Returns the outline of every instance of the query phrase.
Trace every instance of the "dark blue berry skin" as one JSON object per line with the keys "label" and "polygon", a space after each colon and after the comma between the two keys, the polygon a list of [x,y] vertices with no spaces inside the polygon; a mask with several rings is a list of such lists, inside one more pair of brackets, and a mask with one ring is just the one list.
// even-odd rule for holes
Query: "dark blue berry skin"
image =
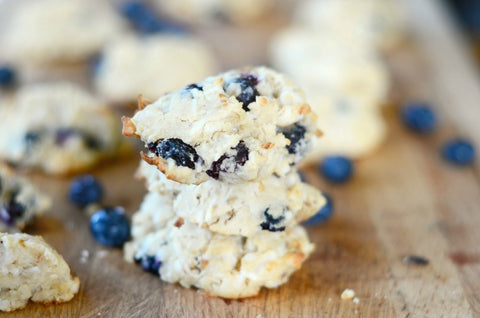
{"label": "dark blue berry skin", "polygon": [[25,211],[25,207],[17,202],[15,200],[15,196],[13,196],[8,203],[3,204],[0,208],[0,219],[8,226],[13,226],[18,218],[22,217]]}
{"label": "dark blue berry skin", "polygon": [[283,231],[285,230],[285,226],[278,226],[278,224],[282,222],[284,220],[284,216],[281,216],[277,218],[275,218],[271,215],[268,213],[269,209],[268,207],[264,212],[264,215],[266,220],[262,223],[260,225],[262,229],[263,230],[267,230],[272,232]]}
{"label": "dark blue berry skin", "polygon": [[121,11],[124,17],[128,19],[132,26],[139,32],[145,34],[149,34],[161,32],[175,33],[179,33],[181,34],[186,32],[184,28],[170,22],[160,19],[148,5],[140,1],[132,1],[127,3],[121,7]]}
{"label": "dark blue berry skin", "polygon": [[147,272],[150,272],[157,275],[159,274],[159,270],[162,264],[163,263],[154,256],[145,255],[140,258],[135,260],[141,264],[143,270]]}
{"label": "dark blue berry skin", "polygon": [[97,179],[91,175],[83,175],[74,179],[71,184],[70,189],[70,200],[82,208],[92,203],[96,203],[100,201],[103,195],[103,191],[101,185]]}
{"label": "dark blue berry skin", "polygon": [[321,163],[319,167],[320,171],[325,178],[329,181],[335,183],[343,183],[350,179],[354,171],[354,167],[352,161],[344,157],[340,156],[332,156],[324,159]]}
{"label": "dark blue berry skin", "polygon": [[453,164],[460,166],[465,166],[470,164],[474,162],[475,156],[475,150],[473,146],[469,141],[462,139],[454,139],[447,142],[443,145],[442,152],[444,159]]}
{"label": "dark blue berry skin", "polygon": [[414,132],[422,134],[426,134],[430,133],[435,130],[436,124],[436,116],[434,112],[431,107],[426,104],[419,103],[405,104],[401,110],[401,117],[404,125]]}
{"label": "dark blue berry skin", "polygon": [[241,141],[237,144],[238,145],[231,149],[236,150],[235,155],[228,155],[224,154],[217,160],[213,162],[210,169],[206,171],[207,175],[208,175],[216,180],[218,180],[220,172],[226,172],[222,167],[222,163],[226,160],[234,160],[235,166],[235,171],[239,166],[244,166],[249,157],[249,150],[247,146]]}
{"label": "dark blue berry skin", "polygon": [[0,88],[3,87],[5,88],[10,87],[15,84],[16,79],[16,75],[13,69],[6,66],[0,66]]}
{"label": "dark blue berry skin", "polygon": [[117,208],[106,207],[94,213],[90,219],[90,229],[95,240],[104,245],[114,247],[120,247],[130,238],[130,224],[122,209],[117,207]]}
{"label": "dark blue berry skin", "polygon": [[251,103],[256,101],[256,97],[259,96],[259,92],[257,91],[256,86],[258,84],[258,80],[255,76],[251,75],[247,75],[239,78],[234,81],[235,83],[239,83],[241,88],[241,93],[236,97],[238,101],[242,103],[242,107],[245,111],[249,111],[248,105]]}
{"label": "dark blue berry skin", "polygon": [[155,153],[156,156],[166,159],[170,158],[174,160],[178,166],[183,166],[187,167],[191,169],[195,169],[195,163],[200,161],[200,158],[197,153],[195,149],[191,146],[187,144],[180,139],[176,138],[171,138],[158,141],[153,143],[149,143],[147,146],[151,152]]}
{"label": "dark blue berry skin", "polygon": [[324,192],[322,193],[326,200],[326,204],[313,216],[304,223],[307,225],[319,225],[324,223],[330,219],[334,211],[334,207],[332,199],[327,193]]}
{"label": "dark blue berry skin", "polygon": [[306,132],[306,128],[304,126],[297,124],[293,124],[293,125],[286,127],[282,128],[281,132],[285,137],[286,138],[290,140],[290,144],[286,147],[289,153],[291,154],[295,154],[299,152],[298,146],[300,141],[303,140],[304,136]]}

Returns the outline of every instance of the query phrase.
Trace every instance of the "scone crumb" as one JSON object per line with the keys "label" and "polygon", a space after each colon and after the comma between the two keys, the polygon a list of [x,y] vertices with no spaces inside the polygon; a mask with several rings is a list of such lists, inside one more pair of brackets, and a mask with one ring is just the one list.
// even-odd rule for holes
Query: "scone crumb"
{"label": "scone crumb", "polygon": [[354,297],[353,299],[353,303],[355,304],[359,304],[360,300],[358,297]]}
{"label": "scone crumb", "polygon": [[183,227],[184,221],[184,219],[180,217],[181,218],[178,218],[174,225],[175,227],[180,228],[182,225]]}
{"label": "scone crumb", "polygon": [[317,137],[322,137],[324,134],[322,130],[318,129],[316,129],[315,133]]}
{"label": "scone crumb", "polygon": [[84,249],[84,250],[81,251],[80,263],[83,264],[87,263],[88,260],[90,255],[89,251]]}
{"label": "scone crumb", "polygon": [[262,148],[263,148],[267,150],[273,148],[275,144],[271,142],[268,142],[264,144],[263,143]]}
{"label": "scone crumb", "polygon": [[355,297],[355,291],[351,289],[348,289],[348,288],[344,290],[341,295],[341,299],[343,300],[347,300],[351,299]]}

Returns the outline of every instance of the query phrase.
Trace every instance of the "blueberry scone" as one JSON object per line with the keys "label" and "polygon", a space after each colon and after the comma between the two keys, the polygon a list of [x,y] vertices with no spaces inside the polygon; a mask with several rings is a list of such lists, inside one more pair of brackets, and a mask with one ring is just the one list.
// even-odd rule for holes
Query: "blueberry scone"
{"label": "blueberry scone", "polygon": [[236,23],[243,23],[257,19],[266,14],[272,7],[275,2],[271,0],[245,0],[241,1],[235,0],[154,0],[154,4],[157,6],[161,13],[167,14],[172,18],[190,24],[209,24],[213,22],[222,22],[226,21]]}
{"label": "blueberry scone", "polygon": [[380,146],[385,139],[387,134],[386,123],[381,113],[378,109],[370,109],[365,106],[361,106],[361,102],[354,99],[349,99],[342,96],[328,95],[318,95],[314,92],[310,92],[309,99],[314,110],[319,116],[319,124],[325,131],[324,135],[312,150],[300,164],[315,164],[320,159],[326,156],[333,155],[340,155],[352,158],[362,158],[369,155]]}
{"label": "blueberry scone", "polygon": [[390,0],[364,0],[360,1],[352,0],[308,0],[298,6],[294,16],[294,23],[314,29],[333,34],[340,37],[345,37],[354,42],[362,41],[367,43],[371,46],[384,50],[389,50],[397,45],[401,40],[403,36],[405,25],[404,15],[396,1]]}
{"label": "blueberry scone", "polygon": [[185,287],[195,287],[204,290],[211,295],[234,299],[256,295],[262,287],[275,288],[286,282],[291,274],[298,269],[313,249],[313,245],[309,242],[305,230],[297,226],[282,232],[263,231],[252,237],[230,236],[215,234],[186,220],[178,219],[171,207],[171,197],[148,194],[139,211],[134,215],[132,231],[133,241],[125,245],[125,256],[127,260],[140,262],[144,269],[158,274],[162,280],[173,283],[179,283]]}
{"label": "blueberry scone", "polygon": [[183,183],[191,183],[198,184],[210,179],[233,183],[264,179],[273,174],[284,176],[290,171],[292,165],[300,161],[322,133],[317,127],[315,115],[306,101],[303,91],[286,77],[265,67],[234,70],[208,78],[201,82],[189,85],[178,91],[165,95],[153,103],[145,106],[140,101],[140,110],[131,118],[123,117],[123,135],[139,137],[145,144],[148,150],[146,154],[142,154],[144,160],[157,167],[170,179]]}
{"label": "blueberry scone", "polygon": [[25,307],[29,300],[36,302],[47,303],[59,303],[68,301],[72,299],[79,289],[79,279],[72,276],[69,267],[63,258],[44,241],[41,237],[24,234],[10,234],[0,233],[0,311],[11,311]]}
{"label": "blueberry scone", "polygon": [[361,46],[340,40],[336,34],[305,29],[294,27],[290,27],[278,33],[271,42],[271,56],[273,65],[278,69],[286,73],[305,90],[315,91],[316,94],[336,94],[360,100],[361,104],[371,108],[376,108],[386,100],[389,89],[389,76],[387,68],[383,62],[372,48]]}
{"label": "blueberry scone", "polygon": [[65,82],[53,83],[35,84],[21,88],[17,93],[12,103],[0,110],[5,130],[0,136],[0,158],[18,166],[36,168],[52,174],[63,174],[87,169],[103,159],[115,156],[121,148],[122,144],[120,130],[116,116],[101,102],[76,85]]}
{"label": "blueberry scone", "polygon": [[167,34],[158,34],[144,37],[128,36],[117,39],[105,47],[96,74],[95,84],[100,94],[110,101],[118,103],[127,103],[135,101],[139,94],[155,100],[168,92],[174,91],[194,82],[201,80],[216,71],[215,61],[213,55],[203,43],[192,37]]}
{"label": "blueberry scone", "polygon": [[23,230],[26,225],[32,221],[35,217],[40,215],[50,208],[51,204],[51,199],[40,192],[26,179],[15,175],[11,169],[3,165],[0,165],[0,232],[15,232]]}
{"label": "blueberry scone", "polygon": [[82,62],[96,52],[111,38],[123,32],[123,22],[116,14],[114,9],[110,7],[108,2],[91,0],[45,0],[39,1],[23,0],[16,2],[10,17],[5,21],[6,25],[4,43],[2,47],[10,58],[22,64],[26,63],[41,64]]}
{"label": "blueberry scone", "polygon": [[215,180],[209,180],[199,185],[182,184],[169,180],[159,171],[155,167],[142,162],[137,174],[146,180],[148,190],[153,193],[152,197],[155,193],[172,197],[173,207],[176,215],[213,232],[225,235],[239,235],[250,237],[261,231],[269,231],[274,232],[281,231],[307,219],[316,213],[324,205],[325,200],[319,191],[306,183],[301,182],[298,172],[294,169],[283,178],[273,175],[261,181],[252,181],[244,183],[234,184],[223,183]]}

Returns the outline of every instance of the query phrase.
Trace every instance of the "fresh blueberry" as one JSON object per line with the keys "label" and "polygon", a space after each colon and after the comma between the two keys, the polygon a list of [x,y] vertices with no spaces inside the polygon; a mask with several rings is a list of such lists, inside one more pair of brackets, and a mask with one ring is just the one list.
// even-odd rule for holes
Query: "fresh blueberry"
{"label": "fresh blueberry", "polygon": [[324,159],[321,163],[319,168],[324,177],[328,180],[335,183],[342,183],[348,180],[353,175],[354,167],[352,161],[344,157],[340,156],[332,156]]}
{"label": "fresh blueberry", "polygon": [[25,207],[19,203],[15,201],[15,196],[13,196],[9,201],[8,203],[3,204],[0,208],[0,219],[8,226],[12,226],[18,218],[22,217],[25,211]]}
{"label": "fresh blueberry", "polygon": [[142,257],[137,260],[141,264],[142,268],[144,271],[153,273],[158,275],[158,272],[162,264],[163,263],[154,256],[144,255]]}
{"label": "fresh blueberry", "polygon": [[418,103],[412,103],[404,106],[401,110],[401,117],[405,125],[410,129],[418,133],[425,134],[432,132],[435,128],[436,124],[436,116],[434,112],[431,107],[426,104]]}
{"label": "fresh blueberry", "polygon": [[185,29],[177,25],[166,21],[159,18],[154,12],[147,4],[140,1],[131,1],[122,6],[121,10],[122,14],[126,17],[135,29],[141,33],[148,34],[160,32],[179,33],[185,33]]}
{"label": "fresh blueberry", "polygon": [[462,166],[471,164],[475,158],[475,150],[473,146],[469,141],[462,139],[454,139],[447,142],[443,145],[442,152],[443,156],[447,161],[456,165]]}
{"label": "fresh blueberry", "polygon": [[195,163],[199,161],[200,159],[195,149],[191,146],[187,144],[180,139],[176,138],[171,138],[158,141],[153,143],[149,143],[147,146],[151,152],[155,153],[155,155],[166,159],[170,158],[174,160],[178,166],[184,166],[194,170],[195,166]]}
{"label": "fresh blueberry", "polygon": [[240,84],[240,95],[235,96],[238,101],[242,103],[242,107],[245,111],[249,111],[248,105],[251,103],[256,101],[256,97],[259,96],[259,92],[257,91],[256,86],[258,84],[258,80],[255,76],[251,75],[248,75],[237,78],[228,84],[236,83]]}
{"label": "fresh blueberry", "polygon": [[285,230],[285,226],[278,226],[278,224],[282,222],[284,220],[284,216],[283,215],[276,218],[272,216],[272,215],[268,213],[269,209],[268,207],[264,212],[265,220],[265,221],[260,224],[262,230],[267,230],[272,232],[283,231]]}
{"label": "fresh blueberry", "polygon": [[206,171],[207,175],[217,180],[218,180],[220,172],[226,172],[233,167],[233,170],[236,171],[240,166],[244,166],[249,157],[249,149],[242,140],[231,150],[235,150],[235,154],[231,155],[223,154],[220,158],[213,162],[210,169]]}
{"label": "fresh blueberry", "polygon": [[96,178],[91,175],[83,175],[74,179],[71,184],[70,189],[70,200],[79,206],[84,207],[92,203],[96,203],[100,201],[102,197],[103,193],[102,186]]}
{"label": "fresh blueberry", "polygon": [[118,207],[114,208],[106,207],[94,213],[90,219],[90,229],[93,236],[98,242],[106,246],[119,247],[123,245],[130,236],[130,225],[128,220],[124,213],[123,209]]}
{"label": "fresh blueberry", "polygon": [[333,213],[334,209],[333,202],[331,198],[327,193],[324,192],[322,193],[326,200],[326,204],[322,207],[320,209],[316,214],[306,221],[305,220],[305,224],[310,225],[319,225],[324,223],[330,219]]}
{"label": "fresh blueberry", "polygon": [[286,138],[290,140],[290,144],[286,146],[287,149],[290,154],[295,154],[300,152],[301,150],[301,142],[303,139],[306,132],[306,128],[303,126],[299,124],[296,123],[292,125],[287,127],[282,128],[281,132],[285,137]]}
{"label": "fresh blueberry", "polygon": [[13,69],[9,67],[5,66],[0,66],[0,87],[9,87],[13,85],[15,83],[16,79],[16,75]]}
{"label": "fresh blueberry", "polygon": [[195,89],[202,91],[203,91],[203,87],[198,85],[199,84],[194,83],[189,85],[188,85],[185,87],[186,88],[184,89],[189,91]]}

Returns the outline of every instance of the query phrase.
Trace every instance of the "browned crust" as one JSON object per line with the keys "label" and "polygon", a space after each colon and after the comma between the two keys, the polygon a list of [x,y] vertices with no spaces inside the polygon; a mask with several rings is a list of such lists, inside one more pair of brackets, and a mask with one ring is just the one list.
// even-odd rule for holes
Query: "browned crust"
{"label": "browned crust", "polygon": [[181,217],[179,217],[176,221],[174,225],[174,226],[178,228],[182,227],[184,223],[184,219]]}
{"label": "browned crust", "polygon": [[261,146],[262,148],[267,150],[273,148],[275,144],[271,142],[268,142],[266,143]]}
{"label": "browned crust", "polygon": [[136,134],[136,128],[130,117],[124,116],[122,116],[121,120],[123,125],[122,130],[122,134],[125,136],[130,137],[134,137],[139,138],[140,136]]}
{"label": "browned crust", "polygon": [[311,108],[310,105],[306,104],[304,104],[300,106],[299,111],[298,109],[299,114],[306,114],[310,112],[311,112]]}
{"label": "browned crust", "polygon": [[138,109],[141,110],[145,108],[145,106],[152,104],[152,101],[146,98],[144,98],[141,94],[137,96],[138,105]]}
{"label": "browned crust", "polygon": [[140,153],[142,159],[149,164],[152,165],[156,166],[161,172],[165,174],[166,172],[166,161],[165,161],[158,157],[150,157],[147,155],[142,151]]}

